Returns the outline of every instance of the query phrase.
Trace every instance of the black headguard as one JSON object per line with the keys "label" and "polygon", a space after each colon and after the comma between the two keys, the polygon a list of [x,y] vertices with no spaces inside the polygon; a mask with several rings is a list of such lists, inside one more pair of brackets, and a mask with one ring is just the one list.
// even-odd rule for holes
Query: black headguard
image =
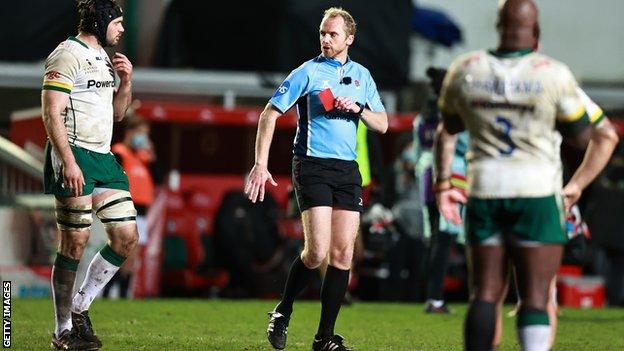
{"label": "black headguard", "polygon": [[119,17],[124,16],[121,7],[113,0],[81,0],[78,5],[78,9],[80,18],[79,30],[87,32],[95,35],[102,46],[107,47],[112,45],[106,40],[107,29],[110,22]]}

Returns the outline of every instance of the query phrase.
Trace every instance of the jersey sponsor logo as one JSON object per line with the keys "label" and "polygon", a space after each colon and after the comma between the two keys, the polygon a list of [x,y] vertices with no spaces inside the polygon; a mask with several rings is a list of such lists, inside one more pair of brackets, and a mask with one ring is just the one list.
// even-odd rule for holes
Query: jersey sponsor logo
{"label": "jersey sponsor logo", "polygon": [[505,102],[496,102],[481,100],[475,100],[471,102],[471,107],[475,108],[490,109],[497,109],[516,110],[522,113],[528,112],[532,113],[536,110],[534,105],[529,105],[517,104]]}
{"label": "jersey sponsor logo", "polygon": [[289,89],[290,85],[289,81],[284,81],[277,89],[275,93],[274,92],[274,97],[280,96],[286,93]]}
{"label": "jersey sponsor logo", "polygon": [[357,89],[358,88],[360,87],[360,81],[356,79],[354,82],[354,83]]}
{"label": "jersey sponsor logo", "polygon": [[93,66],[93,65],[84,68],[84,72],[87,74],[92,74],[99,75],[100,69],[98,66]]}
{"label": "jersey sponsor logo", "polygon": [[353,122],[357,124],[359,120],[359,116],[354,113],[342,112],[343,111],[334,110],[324,114],[324,118],[331,120],[341,120],[351,122]]}
{"label": "jersey sponsor logo", "polygon": [[88,89],[92,87],[99,88],[111,88],[116,86],[114,80],[108,81],[104,81],[88,80],[87,86],[87,90]]}
{"label": "jersey sponsor logo", "polygon": [[51,71],[45,75],[47,80],[53,80],[58,79],[62,76],[61,75],[58,71]]}
{"label": "jersey sponsor logo", "polygon": [[510,79],[509,80],[493,79],[476,79],[468,81],[469,89],[480,90],[491,94],[504,95],[507,93],[524,94],[538,94],[543,92],[543,86],[541,82],[537,81],[530,81]]}

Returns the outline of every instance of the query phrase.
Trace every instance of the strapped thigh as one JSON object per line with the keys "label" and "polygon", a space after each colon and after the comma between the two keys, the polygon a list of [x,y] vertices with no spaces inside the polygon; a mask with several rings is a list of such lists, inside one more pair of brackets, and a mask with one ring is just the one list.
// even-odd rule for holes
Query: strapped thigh
{"label": "strapped thigh", "polygon": [[92,220],[92,209],[90,204],[78,205],[73,205],[63,204],[57,200],[55,208],[55,214],[58,230],[64,230],[79,231],[90,230]]}
{"label": "strapped thigh", "polygon": [[126,225],[130,223],[135,223],[137,212],[132,201],[130,192],[121,190],[123,191],[117,191],[113,193],[108,197],[95,205],[94,210],[96,214],[106,229]]}

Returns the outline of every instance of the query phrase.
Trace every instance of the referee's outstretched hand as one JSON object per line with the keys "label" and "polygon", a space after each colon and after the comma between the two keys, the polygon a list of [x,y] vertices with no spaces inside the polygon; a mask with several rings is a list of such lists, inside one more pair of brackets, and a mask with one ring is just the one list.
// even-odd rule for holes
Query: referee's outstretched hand
{"label": "referee's outstretched hand", "polygon": [[277,186],[277,184],[270,173],[268,171],[267,167],[255,164],[249,174],[246,181],[244,192],[251,202],[254,203],[257,201],[263,201],[265,193],[265,184],[267,180],[274,186]]}

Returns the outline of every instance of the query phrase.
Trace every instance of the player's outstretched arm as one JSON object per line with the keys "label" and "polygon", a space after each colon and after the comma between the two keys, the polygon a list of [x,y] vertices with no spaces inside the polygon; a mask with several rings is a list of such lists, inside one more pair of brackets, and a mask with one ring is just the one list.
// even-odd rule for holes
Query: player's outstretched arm
{"label": "player's outstretched arm", "polygon": [[276,124],[277,118],[283,114],[270,103],[268,103],[259,118],[255,147],[255,163],[249,174],[245,185],[244,192],[253,203],[264,200],[265,188],[265,184],[267,180],[274,186],[278,186],[268,171],[268,160],[269,152]]}
{"label": "player's outstretched arm", "polygon": [[116,52],[114,55],[112,60],[114,69],[120,78],[120,84],[114,96],[113,101],[114,119],[118,122],[122,120],[125,116],[126,111],[130,105],[132,100],[132,84],[131,79],[133,70],[133,66],[127,57],[120,53]]}
{"label": "player's outstretched arm", "polygon": [[69,94],[63,92],[52,90],[42,90],[42,116],[45,129],[52,145],[61,159],[63,166],[63,185],[67,188],[72,190],[74,196],[78,196],[82,193],[82,189],[84,184],[84,178],[82,172],[77,164],[69,143],[66,128],[61,117],[61,113],[66,107],[69,101]]}
{"label": "player's outstretched arm", "polygon": [[584,158],[581,164],[575,172],[570,180],[563,190],[565,201],[566,210],[569,210],[572,205],[577,202],[580,197],[582,192],[604,168],[608,162],[619,139],[615,130],[608,118],[604,118],[598,125],[592,128],[589,143],[585,153]]}

